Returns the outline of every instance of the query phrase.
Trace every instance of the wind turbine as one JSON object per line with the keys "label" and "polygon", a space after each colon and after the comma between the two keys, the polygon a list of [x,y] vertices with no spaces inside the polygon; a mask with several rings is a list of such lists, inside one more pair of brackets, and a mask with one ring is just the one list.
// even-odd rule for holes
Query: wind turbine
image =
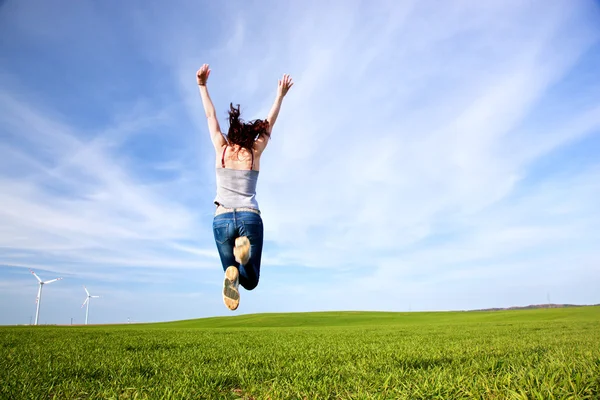
{"label": "wind turbine", "polygon": [[41,300],[42,291],[43,285],[51,283],[57,281],[64,279],[62,278],[58,278],[47,281],[43,281],[36,275],[34,271],[30,269],[30,272],[35,276],[39,283],[38,295],[37,296],[36,301],[37,305],[36,310],[35,325],[38,325],[39,316],[39,312]]}
{"label": "wind turbine", "polygon": [[84,289],[86,292],[87,296],[84,302],[81,307],[83,308],[83,306],[87,305],[86,310],[86,314],[85,325],[89,324],[88,323],[89,305],[91,297],[92,298],[98,298],[101,296],[94,296],[90,295],[90,294],[86,287],[84,285]]}

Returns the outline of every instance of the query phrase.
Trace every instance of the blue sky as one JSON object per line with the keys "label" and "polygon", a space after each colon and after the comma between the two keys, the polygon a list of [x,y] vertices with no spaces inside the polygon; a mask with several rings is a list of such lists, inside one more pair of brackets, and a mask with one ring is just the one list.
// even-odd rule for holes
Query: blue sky
{"label": "blue sky", "polygon": [[276,92],[277,78],[288,72],[296,83],[286,98],[270,144],[262,160],[257,197],[263,213],[265,240],[260,285],[252,292],[243,291],[239,313],[332,310],[455,310],[546,303],[600,304],[600,134],[600,7],[595,1],[498,1],[494,2],[380,1],[295,2],[113,1],[4,1],[0,8],[0,324],[27,324],[35,313],[36,282],[29,267],[44,279],[65,278],[44,288],[39,323],[83,323],[84,284],[94,296],[90,309],[90,323],[173,320],[232,314],[221,302],[222,271],[211,230],[215,190],[214,155],[195,81],[195,71],[205,62],[212,66],[209,88],[225,131],[227,104],[240,103],[245,119],[265,118]]}

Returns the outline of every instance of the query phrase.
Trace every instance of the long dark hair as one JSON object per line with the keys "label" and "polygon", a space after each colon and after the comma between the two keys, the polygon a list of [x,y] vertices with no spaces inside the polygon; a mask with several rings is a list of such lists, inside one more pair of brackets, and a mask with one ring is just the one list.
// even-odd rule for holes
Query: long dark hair
{"label": "long dark hair", "polygon": [[229,128],[227,136],[229,143],[238,145],[242,148],[252,151],[254,142],[260,135],[270,136],[268,131],[269,125],[268,121],[258,119],[248,122],[244,122],[240,117],[240,107],[239,103],[235,108],[231,102],[230,104],[229,117]]}

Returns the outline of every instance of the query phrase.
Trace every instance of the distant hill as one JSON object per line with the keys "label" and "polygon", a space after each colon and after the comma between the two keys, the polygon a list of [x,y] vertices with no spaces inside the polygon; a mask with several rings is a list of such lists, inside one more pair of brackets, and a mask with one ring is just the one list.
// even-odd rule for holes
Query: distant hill
{"label": "distant hill", "polygon": [[536,304],[538,305],[518,306],[503,308],[491,308],[471,310],[469,311],[497,311],[514,310],[537,309],[563,308],[574,307],[582,307],[599,306],[600,304],[590,305],[586,305],[564,304]]}

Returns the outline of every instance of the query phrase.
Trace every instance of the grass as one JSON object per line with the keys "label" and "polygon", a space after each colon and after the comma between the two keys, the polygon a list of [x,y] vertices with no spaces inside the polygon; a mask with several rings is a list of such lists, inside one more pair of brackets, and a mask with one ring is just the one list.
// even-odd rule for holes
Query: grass
{"label": "grass", "polygon": [[473,398],[498,399],[600,399],[600,307],[577,308],[488,312],[410,313],[380,313],[358,312],[326,313],[262,314],[139,325],[69,327],[0,327],[0,398],[137,399],[162,398],[351,399],[446,399]]}

